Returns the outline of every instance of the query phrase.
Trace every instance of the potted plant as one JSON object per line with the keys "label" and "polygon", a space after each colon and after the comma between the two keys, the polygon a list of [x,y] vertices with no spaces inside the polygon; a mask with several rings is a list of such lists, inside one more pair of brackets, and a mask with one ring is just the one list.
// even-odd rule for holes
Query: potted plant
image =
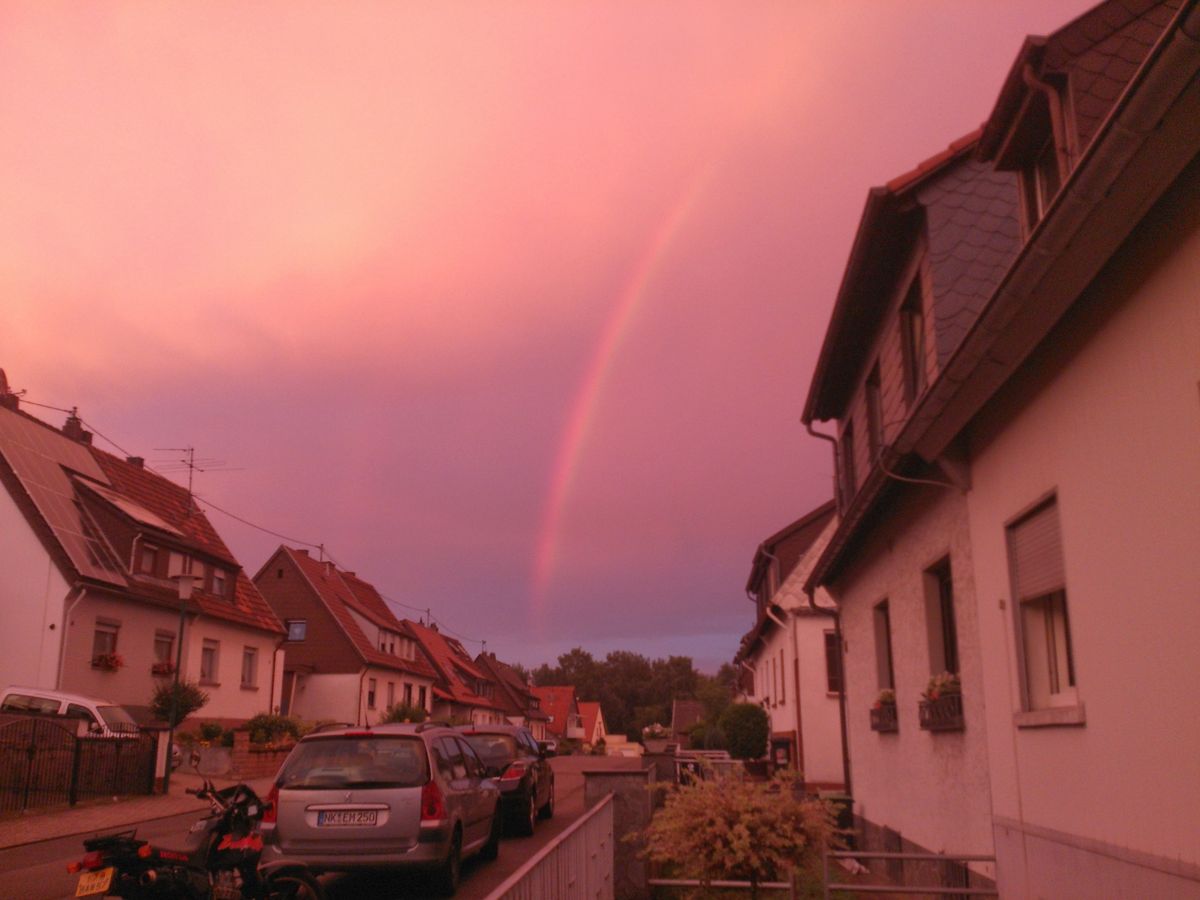
{"label": "potted plant", "polygon": [[893,732],[898,731],[898,719],[895,694],[894,690],[889,688],[880,691],[870,711],[870,721],[872,730],[880,732]]}
{"label": "potted plant", "polygon": [[960,674],[947,671],[934,675],[930,678],[919,705],[919,721],[921,729],[935,731],[945,731],[962,730],[964,725]]}
{"label": "potted plant", "polygon": [[102,653],[94,656],[91,662],[93,667],[106,671],[114,672],[124,666],[124,660],[119,654],[113,652],[109,653]]}

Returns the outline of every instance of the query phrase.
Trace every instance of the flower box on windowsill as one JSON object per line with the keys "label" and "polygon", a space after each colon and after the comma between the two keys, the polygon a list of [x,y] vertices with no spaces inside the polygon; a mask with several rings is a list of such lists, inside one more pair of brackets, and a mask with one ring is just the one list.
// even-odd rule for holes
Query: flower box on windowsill
{"label": "flower box on windowsill", "polygon": [[151,669],[152,675],[160,677],[167,677],[173,675],[175,671],[174,663],[167,661],[154,662]]}
{"label": "flower box on windowsill", "polygon": [[961,693],[948,693],[932,698],[922,699],[919,705],[919,723],[922,730],[937,731],[960,731],[964,729],[964,719]]}
{"label": "flower box on windowsill", "polygon": [[872,730],[883,733],[898,732],[898,720],[897,707],[895,703],[877,702],[870,712],[870,724]]}
{"label": "flower box on windowsill", "polygon": [[114,672],[123,667],[124,663],[123,659],[118,653],[105,653],[94,656],[91,661],[92,667],[105,671]]}

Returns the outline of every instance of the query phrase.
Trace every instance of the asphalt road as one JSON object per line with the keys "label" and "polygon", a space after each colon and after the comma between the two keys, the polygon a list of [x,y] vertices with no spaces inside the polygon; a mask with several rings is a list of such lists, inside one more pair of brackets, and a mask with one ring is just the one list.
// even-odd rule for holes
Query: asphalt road
{"label": "asphalt road", "polygon": [[[532,837],[505,837],[502,841],[498,860],[485,863],[473,858],[464,862],[462,885],[457,896],[461,900],[478,900],[485,897],[542,847],[564,830],[583,813],[583,767],[625,768],[637,761],[566,757],[554,760],[556,775],[556,811],[553,819],[541,822]],[[0,897],[24,900],[56,900],[73,897],[78,876],[66,873],[66,866],[83,855],[82,836],[72,836],[0,851]],[[412,874],[359,874],[355,875],[327,875],[322,878],[331,900],[386,898],[421,898],[431,895],[424,880]],[[182,845],[184,835],[199,814],[188,813],[136,825],[139,837]]]}

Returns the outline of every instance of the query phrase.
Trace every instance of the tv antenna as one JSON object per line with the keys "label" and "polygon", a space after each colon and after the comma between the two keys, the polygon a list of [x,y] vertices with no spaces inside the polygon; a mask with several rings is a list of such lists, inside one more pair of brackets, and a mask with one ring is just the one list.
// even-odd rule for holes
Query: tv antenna
{"label": "tv antenna", "polygon": [[187,471],[187,486],[189,505],[193,503],[194,476],[196,472],[205,473],[221,471],[241,471],[242,467],[228,467],[224,460],[206,457],[196,458],[194,446],[190,446],[182,448],[155,448],[155,452],[167,452],[184,454],[182,458],[155,461],[154,468],[164,474]]}

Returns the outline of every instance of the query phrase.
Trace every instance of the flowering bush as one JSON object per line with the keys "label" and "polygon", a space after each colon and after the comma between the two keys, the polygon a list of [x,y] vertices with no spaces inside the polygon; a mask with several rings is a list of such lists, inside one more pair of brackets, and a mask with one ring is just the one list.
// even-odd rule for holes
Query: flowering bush
{"label": "flowering bush", "polygon": [[931,701],[943,696],[961,694],[961,686],[960,677],[957,673],[943,672],[931,677],[923,695],[924,699]]}
{"label": "flowering bush", "polygon": [[664,726],[656,722],[642,729],[643,738],[660,739],[668,736],[668,731]]}
{"label": "flowering bush", "polygon": [[114,652],[98,654],[93,658],[91,663],[93,667],[109,671],[115,671],[124,666],[124,659],[118,654]]}
{"label": "flowering bush", "polygon": [[882,689],[879,693],[873,706],[878,709],[885,705],[895,705],[896,701],[894,689]]}

